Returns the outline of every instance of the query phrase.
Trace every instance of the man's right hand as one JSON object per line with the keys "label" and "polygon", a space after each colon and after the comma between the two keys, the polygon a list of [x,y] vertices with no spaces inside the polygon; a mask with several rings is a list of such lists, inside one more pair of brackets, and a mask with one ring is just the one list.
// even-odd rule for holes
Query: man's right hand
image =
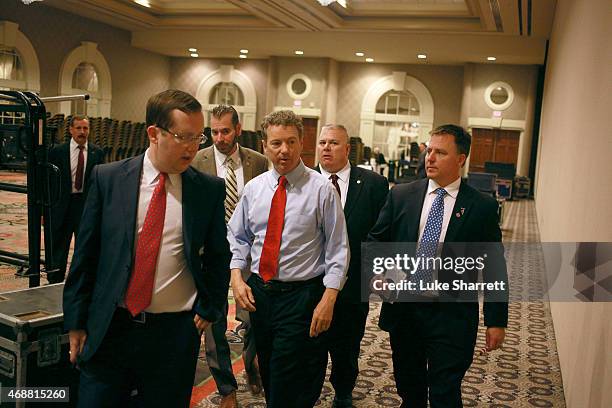
{"label": "man's right hand", "polygon": [[241,269],[231,269],[231,285],[233,293],[235,299],[237,304],[244,309],[248,311],[253,312],[256,310],[255,305],[255,300],[251,289],[242,278]]}
{"label": "man's right hand", "polygon": [[87,338],[87,334],[85,330],[70,330],[69,333],[70,355],[70,363],[75,364],[78,356],[82,353],[85,342]]}

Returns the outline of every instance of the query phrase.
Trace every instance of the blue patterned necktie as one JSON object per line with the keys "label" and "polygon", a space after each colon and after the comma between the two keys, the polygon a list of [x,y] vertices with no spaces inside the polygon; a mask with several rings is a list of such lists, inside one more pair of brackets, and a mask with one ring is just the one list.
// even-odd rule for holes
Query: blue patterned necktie
{"label": "blue patterned necktie", "polygon": [[[444,198],[447,193],[443,188],[439,188],[434,191],[437,195],[434,200],[430,209],[423,234],[417,250],[417,257],[421,258],[430,258],[435,256],[436,254],[442,228],[444,213]],[[433,270],[421,267],[416,271],[411,280],[417,282],[420,280],[426,283],[432,281],[433,274]],[[420,262],[426,262],[424,259]]]}

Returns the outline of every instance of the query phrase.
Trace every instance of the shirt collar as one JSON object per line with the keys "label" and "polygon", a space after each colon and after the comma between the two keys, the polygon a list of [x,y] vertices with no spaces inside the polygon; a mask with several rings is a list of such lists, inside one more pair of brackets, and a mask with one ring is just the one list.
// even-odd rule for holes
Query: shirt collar
{"label": "shirt collar", "polygon": [[[213,145],[213,149],[215,157],[216,163],[220,163],[221,165],[225,165],[228,156],[222,153]],[[229,156],[232,160],[234,162],[234,166],[237,167],[240,163],[239,146],[237,142],[235,151]]]}
{"label": "shirt collar", "polygon": [[[456,199],[459,189],[461,181],[461,177],[458,177],[457,179],[445,187],[444,188],[449,196]],[[433,180],[429,179],[427,194],[433,193],[436,189],[440,188],[439,184]]]}
{"label": "shirt collar", "polygon": [[[76,143],[72,137],[71,136],[70,143],[70,149],[73,150],[77,150],[79,145],[78,145],[77,141]],[[85,151],[86,153],[87,149],[88,143],[86,143],[85,142],[83,151]]]}
{"label": "shirt collar", "polygon": [[[144,157],[143,166],[142,177],[146,184],[146,185],[150,185],[157,181],[160,172],[153,164],[149,157],[149,149],[146,150]],[[178,181],[181,176],[180,174],[168,174],[168,178],[166,179],[166,183],[170,183],[172,185],[177,185]]]}
{"label": "shirt collar", "polygon": [[336,174],[340,180],[346,183],[348,183],[350,176],[350,163],[351,162],[347,161],[346,165],[339,171],[336,173],[331,173],[327,171],[320,165],[319,166],[322,175],[328,178],[333,174]]}
{"label": "shirt collar", "polygon": [[[306,168],[301,159],[298,166],[290,172],[285,175],[289,184],[292,188],[296,184],[306,171]],[[270,172],[272,185],[275,188],[278,184],[278,179],[280,178],[280,174],[276,170],[274,166]]]}

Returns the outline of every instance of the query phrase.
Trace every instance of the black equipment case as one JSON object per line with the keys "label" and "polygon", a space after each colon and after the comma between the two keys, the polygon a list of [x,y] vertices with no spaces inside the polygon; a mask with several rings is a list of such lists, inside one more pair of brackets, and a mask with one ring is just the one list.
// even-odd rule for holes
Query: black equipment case
{"label": "black equipment case", "polygon": [[[0,293],[0,384],[3,389],[21,387],[70,387],[70,404],[65,403],[61,406],[72,406],[76,401],[76,384],[79,372],[69,363],[69,339],[63,328],[62,296],[64,284],[60,283],[10,292]],[[16,407],[33,407],[39,404],[32,402],[16,402]],[[40,405],[47,407],[60,405],[48,402]],[[4,400],[1,407],[10,406]]]}

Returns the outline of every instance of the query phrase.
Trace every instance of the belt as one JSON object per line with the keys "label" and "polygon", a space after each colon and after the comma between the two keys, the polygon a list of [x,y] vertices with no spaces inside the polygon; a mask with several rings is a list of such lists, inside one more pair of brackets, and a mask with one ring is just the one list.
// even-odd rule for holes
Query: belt
{"label": "belt", "polygon": [[137,323],[144,324],[147,322],[151,322],[163,320],[170,318],[174,318],[181,315],[186,314],[191,314],[191,311],[167,312],[161,313],[141,312],[132,317],[131,313],[126,308],[120,307],[116,310],[116,314],[122,318],[126,318],[132,321]]}
{"label": "belt", "polygon": [[257,274],[253,273],[252,276],[256,285],[267,291],[274,292],[286,292],[290,291],[306,286],[322,284],[324,274],[315,277],[307,280],[297,281],[289,281],[269,280],[268,282],[264,282],[262,278]]}

